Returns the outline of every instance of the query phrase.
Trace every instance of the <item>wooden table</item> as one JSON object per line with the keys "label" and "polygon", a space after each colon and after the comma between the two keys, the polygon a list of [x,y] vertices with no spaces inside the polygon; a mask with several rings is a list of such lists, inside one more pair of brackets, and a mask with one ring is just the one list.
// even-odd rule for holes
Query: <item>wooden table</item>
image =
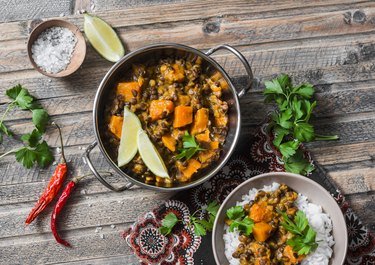
{"label": "wooden table", "polygon": [[[283,0],[265,1],[253,1],[239,0],[234,1],[166,0],[149,1],[91,0],[33,0],[7,1],[0,1],[0,113],[4,112],[8,99],[4,94],[4,90],[18,83],[27,87],[48,111],[54,121],[61,125],[72,175],[89,172],[81,158],[84,148],[93,141],[92,112],[94,95],[101,79],[112,65],[97,54],[88,43],[86,59],[81,69],[69,78],[53,79],[43,76],[33,69],[27,58],[26,43],[30,28],[42,19],[62,16],[82,28],[83,19],[76,11],[84,9],[103,18],[116,28],[129,52],[148,44],[164,42],[182,43],[203,50],[225,43],[235,46],[245,55],[252,66],[257,80],[255,88],[241,100],[243,119],[243,132],[250,135],[272,107],[264,105],[262,93],[263,82],[282,72],[291,74],[296,82],[308,81],[316,85],[318,105],[314,122],[317,131],[323,134],[340,134],[340,141],[318,142],[308,145],[315,157],[346,195],[355,210],[374,233],[375,226],[375,2],[342,0],[302,1]],[[0,264],[136,264],[137,262],[119,233],[136,219],[139,214],[159,204],[171,195],[135,187],[123,193],[110,192],[95,179],[88,179],[81,183],[63,214],[59,227],[62,236],[70,241],[75,248],[67,249],[55,243],[49,229],[51,206],[32,225],[25,227],[24,220],[51,176],[55,166],[44,169],[35,168],[26,170],[16,162],[13,155],[0,160]],[[225,68],[240,86],[246,79],[240,62],[231,53],[223,52],[214,56]],[[32,130],[29,112],[13,111],[4,122],[18,135]],[[59,145],[57,131],[50,127],[45,138],[53,148]],[[94,162],[98,168],[110,169],[97,149],[93,153]],[[0,149],[0,154],[20,144],[18,140],[6,138]],[[110,181],[121,183],[121,179],[114,177]]]}

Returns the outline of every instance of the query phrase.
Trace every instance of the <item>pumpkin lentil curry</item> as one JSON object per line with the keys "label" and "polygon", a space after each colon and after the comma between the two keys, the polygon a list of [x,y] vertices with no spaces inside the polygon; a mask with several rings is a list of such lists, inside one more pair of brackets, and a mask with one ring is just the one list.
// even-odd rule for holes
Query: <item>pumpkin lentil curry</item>
{"label": "pumpkin lentil curry", "polygon": [[[169,187],[176,183],[190,182],[199,171],[209,166],[220,157],[220,152],[225,141],[228,129],[228,103],[222,99],[222,95],[228,88],[228,84],[218,71],[209,74],[204,72],[202,61],[200,57],[180,59],[168,58],[160,60],[156,63],[145,64],[137,64],[132,66],[132,75],[117,84],[111,98],[105,107],[105,141],[110,145],[111,157],[115,159],[117,155],[121,134],[124,106],[128,107],[140,120],[143,128],[147,133],[165,163],[171,178],[163,178],[156,176],[146,167],[138,153],[131,162],[122,168],[125,172],[130,171],[147,184],[153,184],[159,186]],[[197,151],[190,159],[176,159],[183,147],[183,138],[186,133],[194,137],[196,142],[202,150]]]}
{"label": "pumpkin lentil curry", "polygon": [[[253,200],[243,206],[245,213],[254,223],[252,230],[252,234],[247,236],[241,232],[239,238],[240,243],[237,248],[232,254],[233,257],[239,259],[241,265],[267,265],[274,264],[295,265],[300,263],[306,257],[303,255],[298,255],[289,244],[287,246],[287,240],[295,236],[283,226],[279,223],[285,221],[278,211],[285,212],[292,221],[298,210],[294,203],[298,197],[297,193],[285,184],[281,184],[279,188],[274,191],[268,192],[260,190]],[[232,220],[226,219],[225,221],[227,225],[231,225]]]}

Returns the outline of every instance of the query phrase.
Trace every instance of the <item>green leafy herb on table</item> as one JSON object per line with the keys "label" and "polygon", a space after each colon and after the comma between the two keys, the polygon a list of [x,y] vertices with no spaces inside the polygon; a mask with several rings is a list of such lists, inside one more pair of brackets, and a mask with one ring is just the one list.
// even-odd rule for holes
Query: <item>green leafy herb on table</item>
{"label": "green leafy herb on table", "polygon": [[[218,202],[214,201],[209,203],[205,209],[201,208],[189,216],[189,222],[194,228],[195,234],[198,236],[204,236],[213,229],[214,220],[215,220],[219,207]],[[159,229],[160,233],[164,235],[170,234],[174,226],[179,222],[183,222],[183,220],[179,220],[174,213],[169,213],[162,219],[162,225]],[[200,212],[207,212],[207,217],[203,219],[199,219],[196,215]]]}
{"label": "green leafy herb on table", "polygon": [[16,160],[21,163],[25,168],[30,168],[36,163],[41,167],[45,167],[51,163],[54,159],[51,151],[46,141],[42,140],[42,135],[37,129],[33,129],[32,133],[22,135],[21,138],[25,144],[22,147],[16,148],[9,151],[1,155],[0,159],[8,154],[15,153]]}
{"label": "green leafy herb on table", "polygon": [[286,171],[302,174],[307,174],[313,171],[314,167],[304,156],[303,151],[299,149],[301,143],[316,140],[334,140],[338,139],[338,135],[330,136],[325,136],[316,134],[313,127],[309,122],[311,116],[313,111],[316,106],[316,102],[311,99],[314,93],[314,89],[312,85],[307,83],[293,86],[288,75],[283,74],[273,80],[265,82],[265,88],[264,92],[266,102],[274,102],[278,105],[278,110],[271,114],[272,121],[269,126],[275,137],[273,141],[274,146],[281,152]]}
{"label": "green leafy herb on table", "polygon": [[246,235],[249,236],[252,232],[254,224],[254,222],[247,216],[246,215],[244,210],[243,207],[239,206],[234,206],[230,208],[229,208],[226,213],[228,220],[227,218],[226,222],[229,226],[229,232],[233,232],[235,228],[242,232]]}
{"label": "green leafy herb on table", "polygon": [[162,221],[162,225],[159,229],[160,233],[164,235],[166,235],[170,234],[174,226],[180,221],[175,214],[171,212],[172,213],[169,213],[164,217]]}
{"label": "green leafy herb on table", "polygon": [[14,153],[18,162],[22,163],[24,167],[31,168],[34,164],[38,164],[41,167],[45,167],[53,161],[53,156],[48,145],[44,139],[42,142],[42,136],[46,129],[48,123],[49,117],[48,113],[36,101],[34,97],[30,95],[29,91],[20,85],[17,85],[5,91],[6,95],[10,97],[13,101],[9,103],[6,110],[0,120],[0,143],[3,141],[3,134],[9,136],[13,136],[13,133],[7,128],[3,122],[7,114],[12,108],[17,107],[23,110],[28,110],[32,112],[32,121],[36,128],[30,133],[22,135],[21,139],[24,145],[22,147],[16,148],[5,153],[0,156],[0,159],[5,156]]}
{"label": "green leafy herb on table", "polygon": [[191,136],[186,130],[185,133],[182,139],[183,141],[183,148],[179,150],[181,152],[175,158],[179,160],[184,158],[187,160],[189,160],[196,152],[204,150],[206,150],[202,148],[196,143],[195,138],[192,134]]}
{"label": "green leafy herb on table", "polygon": [[295,251],[300,255],[306,255],[313,251],[317,248],[318,244],[316,241],[316,233],[309,225],[308,220],[303,212],[299,210],[294,218],[294,222],[290,219],[286,213],[279,210],[276,211],[283,217],[284,222],[281,222],[281,224],[285,229],[294,234],[293,238],[287,240],[287,245],[290,245],[293,249]]}
{"label": "green leafy herb on table", "polygon": [[32,120],[35,126],[40,132],[44,133],[48,122],[49,117],[47,112],[35,101],[35,98],[30,95],[27,89],[24,88],[20,85],[16,85],[16,86],[6,91],[6,95],[10,97],[13,101],[9,105],[8,107],[13,104],[17,106],[23,110],[30,110],[32,113]]}

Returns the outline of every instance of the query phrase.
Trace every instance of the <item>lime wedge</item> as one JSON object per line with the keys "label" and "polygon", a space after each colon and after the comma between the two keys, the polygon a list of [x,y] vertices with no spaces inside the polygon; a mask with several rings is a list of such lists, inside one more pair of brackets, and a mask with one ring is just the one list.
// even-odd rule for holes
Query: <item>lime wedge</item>
{"label": "lime wedge", "polygon": [[138,150],[142,159],[145,164],[150,170],[153,173],[157,176],[165,178],[169,178],[168,172],[164,163],[163,160],[158,152],[149,138],[147,134],[144,130],[140,129],[138,133]]}
{"label": "lime wedge", "polygon": [[109,24],[104,21],[98,17],[92,16],[88,14],[84,14],[84,30],[85,34],[89,41],[96,51],[106,59],[112,62],[116,62],[123,57],[125,53],[124,48],[119,38],[116,33]]}
{"label": "lime wedge", "polygon": [[137,116],[126,107],[124,109],[124,117],[122,127],[122,131],[120,140],[120,144],[118,152],[118,166],[120,167],[125,165],[131,161],[137,153],[138,131],[141,130],[141,124]]}

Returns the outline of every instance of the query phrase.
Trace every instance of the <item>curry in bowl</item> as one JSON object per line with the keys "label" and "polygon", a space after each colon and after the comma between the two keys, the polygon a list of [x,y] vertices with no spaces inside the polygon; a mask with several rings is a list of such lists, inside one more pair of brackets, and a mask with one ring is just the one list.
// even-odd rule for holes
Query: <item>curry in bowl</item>
{"label": "curry in bowl", "polygon": [[170,177],[161,177],[156,175],[147,167],[139,153],[126,165],[119,165],[124,172],[130,172],[144,183],[166,187],[170,187],[177,183],[189,183],[197,176],[199,172],[210,166],[219,159],[228,131],[228,113],[229,105],[223,96],[230,87],[219,71],[208,71],[202,62],[201,57],[189,56],[185,58],[166,57],[154,62],[142,64],[133,63],[131,72],[122,76],[121,81],[116,83],[109,95],[104,108],[104,134],[103,141],[108,148],[111,157],[116,164],[124,120],[124,108],[128,109],[138,117],[142,128],[147,134],[164,163]]}

